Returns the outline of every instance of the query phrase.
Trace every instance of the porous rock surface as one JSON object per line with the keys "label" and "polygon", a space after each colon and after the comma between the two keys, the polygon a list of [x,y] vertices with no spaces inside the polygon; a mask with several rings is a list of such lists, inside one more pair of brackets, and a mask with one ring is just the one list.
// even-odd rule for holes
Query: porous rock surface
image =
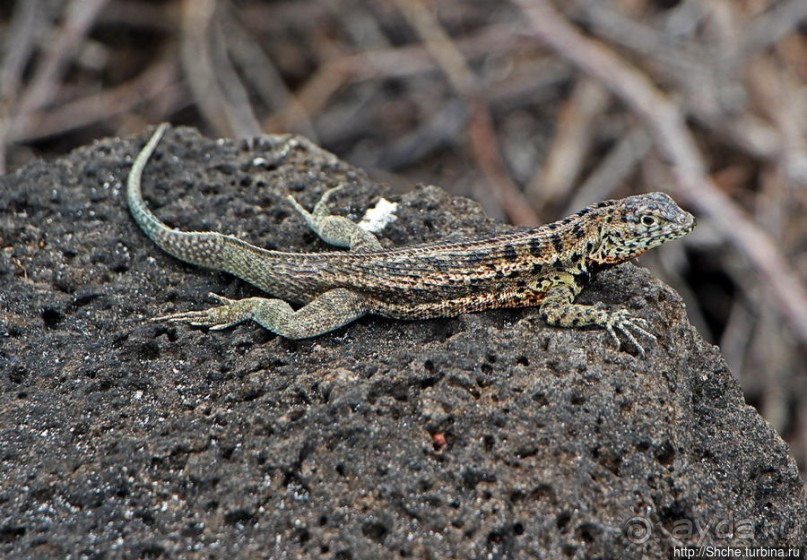
{"label": "porous rock surface", "polygon": [[[220,332],[147,321],[160,314],[209,306],[208,291],[235,297],[259,295],[259,291],[229,276],[183,264],[162,253],[137,229],[126,208],[122,187],[132,158],[145,140],[141,137],[100,141],[56,162],[38,162],[0,180],[0,556],[7,558],[109,558],[128,557],[237,558],[669,558],[673,547],[681,544],[804,545],[806,512],[802,481],[783,441],[745,401],[717,349],[705,343],[689,324],[679,295],[631,264],[604,273],[581,298],[626,308],[650,321],[659,341],[643,360],[628,348],[617,351],[604,331],[547,328],[535,309],[493,311],[456,318],[407,323],[368,317],[328,335],[307,341],[285,341],[251,323]],[[348,165],[298,147],[282,160],[271,142],[244,144],[204,139],[191,129],[170,130],[144,175],[145,199],[161,218],[176,228],[230,232],[260,246],[293,251],[326,250],[283,199],[291,192],[309,209],[327,187],[349,185],[333,198],[333,211],[358,219],[385,191]],[[504,230],[485,218],[475,203],[423,186],[398,198],[397,219],[380,234],[385,244],[398,245]]]}

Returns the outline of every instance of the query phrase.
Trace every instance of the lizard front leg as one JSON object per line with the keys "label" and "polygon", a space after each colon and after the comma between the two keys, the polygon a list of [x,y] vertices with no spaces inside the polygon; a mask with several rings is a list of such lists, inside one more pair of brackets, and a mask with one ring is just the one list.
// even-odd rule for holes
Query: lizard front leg
{"label": "lizard front leg", "polygon": [[384,249],[375,236],[347,218],[340,216],[331,215],[327,203],[332,194],[344,187],[339,186],[325,192],[310,213],[304,208],[289,194],[288,198],[293,206],[304,219],[309,227],[325,242],[332,245],[357,250],[373,251]]}
{"label": "lizard front leg", "polygon": [[346,289],[339,288],[323,293],[296,311],[286,302],[280,299],[253,297],[238,300],[234,300],[210,293],[222,305],[205,310],[176,313],[153,319],[154,321],[185,322],[195,326],[205,326],[215,330],[220,330],[248,320],[254,320],[268,330],[286,338],[299,339],[314,337],[332,331],[361,317],[369,312],[370,306],[365,298]]}
{"label": "lizard front leg", "polygon": [[649,326],[644,319],[632,317],[627,310],[611,311],[603,304],[585,305],[573,303],[575,298],[583,288],[575,281],[574,275],[566,273],[560,273],[552,278],[552,286],[548,290],[540,306],[540,317],[550,325],[570,328],[593,325],[606,329],[619,346],[621,343],[615,331],[621,332],[639,351],[641,355],[645,354],[644,348],[636,339],[631,330],[643,335],[655,341],[656,337],[645,329]]}

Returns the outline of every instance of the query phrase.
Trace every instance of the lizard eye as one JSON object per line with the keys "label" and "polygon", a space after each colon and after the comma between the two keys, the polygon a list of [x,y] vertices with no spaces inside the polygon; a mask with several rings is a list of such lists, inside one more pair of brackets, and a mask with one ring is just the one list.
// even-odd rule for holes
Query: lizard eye
{"label": "lizard eye", "polygon": [[642,217],[641,221],[643,225],[647,226],[651,226],[655,224],[656,223],[656,219],[651,216],[647,215]]}

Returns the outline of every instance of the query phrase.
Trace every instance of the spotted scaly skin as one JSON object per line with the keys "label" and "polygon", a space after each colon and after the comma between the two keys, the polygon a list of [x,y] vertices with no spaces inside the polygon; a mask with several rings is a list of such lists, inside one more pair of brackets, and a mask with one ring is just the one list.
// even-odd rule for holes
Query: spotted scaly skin
{"label": "spotted scaly skin", "polygon": [[[618,331],[644,354],[635,334],[655,340],[644,320],[630,316],[626,310],[610,310],[602,304],[580,305],[573,301],[599,270],[633,259],[652,248],[690,232],[696,224],[692,215],[680,209],[668,195],[657,192],[597,203],[561,220],[538,228],[456,242],[437,242],[385,250],[374,236],[346,218],[330,215],[327,205],[329,190],[310,213],[289,196],[290,202],[316,234],[326,242],[351,251],[296,253],[261,249],[232,236],[214,232],[184,232],[167,227],[145,205],[141,191],[141,174],[168,126],[161,124],[135,159],[127,181],[127,199],[132,216],[146,234],[163,250],[185,262],[233,274],[276,298],[253,297],[235,301],[211,294],[221,305],[205,310],[176,313],[155,319],[222,329],[250,319],[282,337],[299,339],[317,336],[334,330],[369,313],[403,320],[448,317],[495,308],[540,307],[540,317],[550,325],[562,327],[596,326],[607,330],[619,345]],[[287,151],[302,143],[306,149],[317,149],[300,138],[289,137]],[[302,304],[296,311],[288,303]]]}

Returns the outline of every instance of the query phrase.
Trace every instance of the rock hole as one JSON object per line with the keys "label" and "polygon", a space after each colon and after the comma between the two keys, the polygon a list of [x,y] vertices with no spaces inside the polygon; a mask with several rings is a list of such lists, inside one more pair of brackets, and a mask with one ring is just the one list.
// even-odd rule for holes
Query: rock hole
{"label": "rock hole", "polygon": [[163,557],[166,553],[165,549],[161,546],[155,543],[149,543],[141,546],[140,549],[139,558],[147,559]]}
{"label": "rock hole", "polygon": [[11,525],[6,525],[1,527],[0,528],[0,542],[9,543],[25,535],[27,531],[27,528],[23,526]]}
{"label": "rock hole", "polygon": [[679,500],[676,500],[669,505],[662,507],[659,511],[660,520],[664,524],[669,524],[674,523],[683,519],[691,519],[691,517],[688,506],[683,502]]}
{"label": "rock hole", "polygon": [[538,448],[534,446],[526,446],[519,448],[516,452],[517,456],[522,459],[532,457],[538,454]]}
{"label": "rock hole", "polygon": [[494,530],[489,533],[487,537],[487,541],[488,545],[497,545],[503,543],[506,537],[502,530]]}
{"label": "rock hole", "polygon": [[526,356],[522,356],[518,358],[517,357],[516,363],[519,365],[525,366],[529,366],[530,364],[529,360]]}
{"label": "rock hole", "polygon": [[578,526],[577,530],[577,534],[580,539],[587,543],[591,543],[595,541],[602,531],[600,527],[592,523],[583,523]]}
{"label": "rock hole", "polygon": [[56,328],[59,323],[63,320],[63,316],[60,311],[52,307],[46,307],[42,312],[41,316],[45,324],[49,328]]}
{"label": "rock hole", "polygon": [[[176,330],[172,328],[159,327],[154,331],[153,338],[157,338],[160,336],[165,335],[171,343],[177,341],[177,335]],[[127,337],[122,339],[124,340],[129,337]]]}
{"label": "rock hole", "polygon": [[509,497],[509,501],[513,503],[516,503],[522,501],[526,496],[526,495],[523,491],[519,490],[515,490],[510,493]]}
{"label": "rock hole", "polygon": [[575,391],[571,396],[571,397],[570,401],[572,405],[576,405],[578,406],[586,403],[586,397],[581,393]]}
{"label": "rock hole", "polygon": [[11,367],[8,373],[8,377],[11,382],[15,384],[21,384],[25,379],[28,374],[27,369],[20,364],[16,364]]}
{"label": "rock hole", "polygon": [[382,543],[384,539],[389,532],[388,528],[381,522],[376,521],[374,522],[367,522],[362,527],[362,533],[367,537],[379,543]]}
{"label": "rock hole", "polygon": [[417,485],[421,493],[429,492],[434,486],[433,481],[427,478],[423,478],[418,481]]}
{"label": "rock hole", "polygon": [[548,400],[544,392],[540,391],[532,394],[532,399],[538,406],[542,407],[548,405]]}
{"label": "rock hole", "polygon": [[556,519],[556,525],[558,529],[562,532],[566,532],[568,528],[568,525],[571,519],[571,513],[564,511],[559,513]]}
{"label": "rock hole", "polygon": [[154,525],[155,520],[154,515],[149,511],[142,510],[136,514],[142,521],[145,525],[150,526]]}
{"label": "rock hole", "polygon": [[672,445],[669,441],[665,441],[658,449],[655,455],[657,460],[661,465],[668,466],[674,462],[675,456],[675,451]]}
{"label": "rock hole", "polygon": [[418,386],[423,389],[427,388],[432,387],[436,384],[438,380],[437,376],[430,376],[422,379],[418,382]]}
{"label": "rock hole", "polygon": [[160,349],[158,343],[152,339],[140,345],[138,349],[138,355],[141,359],[148,360],[153,360],[158,358],[160,354]]}
{"label": "rock hole", "polygon": [[[484,388],[490,386],[492,383],[491,379],[487,377],[481,376],[477,376],[475,381],[476,381],[477,386],[480,388]],[[489,371],[492,371],[492,367],[491,370]],[[482,364],[485,365],[487,364]]]}
{"label": "rock hole", "polygon": [[83,291],[74,295],[73,304],[77,307],[81,307],[87,305],[91,303],[102,295],[102,293],[97,291]]}
{"label": "rock hole", "polygon": [[245,509],[240,508],[235,510],[225,513],[224,520],[228,525],[234,525],[239,524],[243,525],[250,524],[255,521],[255,517],[253,513]]}
{"label": "rock hole", "polygon": [[497,480],[494,474],[472,468],[466,468],[460,473],[465,487],[470,490],[475,489],[477,485],[481,482],[493,483]]}
{"label": "rock hole", "polygon": [[[250,402],[260,398],[266,393],[265,389],[261,388],[253,387],[247,390],[244,394],[242,398],[242,402]],[[294,419],[291,420],[294,421]]]}

